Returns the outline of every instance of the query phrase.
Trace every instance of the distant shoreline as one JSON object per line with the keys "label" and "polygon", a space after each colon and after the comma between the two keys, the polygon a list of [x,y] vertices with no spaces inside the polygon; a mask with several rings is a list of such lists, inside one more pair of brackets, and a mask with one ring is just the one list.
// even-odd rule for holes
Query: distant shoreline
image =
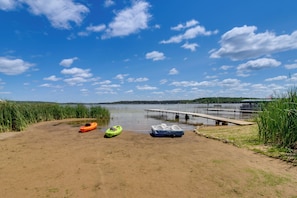
{"label": "distant shoreline", "polygon": [[88,103],[80,102],[57,102],[37,101],[15,101],[13,102],[33,103],[54,103],[66,105],[74,105],[78,104],[93,105],[115,104],[188,104],[192,103],[203,104],[227,103],[242,103],[242,101],[247,100],[268,100],[265,98],[254,98],[234,97],[205,97],[207,98],[202,98],[187,100],[137,100],[125,101],[105,102],[86,102]]}

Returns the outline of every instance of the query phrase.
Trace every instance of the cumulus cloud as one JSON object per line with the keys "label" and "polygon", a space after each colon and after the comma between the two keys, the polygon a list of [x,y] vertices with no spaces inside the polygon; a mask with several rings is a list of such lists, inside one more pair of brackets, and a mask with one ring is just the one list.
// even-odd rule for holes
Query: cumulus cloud
{"label": "cumulus cloud", "polygon": [[89,9],[85,6],[81,4],[73,2],[72,0],[50,0],[52,1],[42,0],[37,1],[35,0],[24,0],[25,3],[29,5],[30,9],[31,12],[36,15],[43,15],[47,17],[53,27],[63,29],[70,29],[71,27],[70,22],[72,22],[76,24],[76,25],[80,25],[83,20],[85,16],[89,11]]}
{"label": "cumulus cloud", "polygon": [[155,87],[147,85],[142,85],[144,86],[137,86],[135,87],[139,90],[155,90],[158,88],[156,87]]}
{"label": "cumulus cloud", "polygon": [[295,31],[289,35],[286,34],[278,36],[271,32],[255,33],[258,27],[252,26],[245,26],[240,27],[236,27],[222,35],[220,42],[221,47],[217,50],[212,50],[210,57],[213,58],[220,58],[225,57],[229,58],[233,60],[240,60],[252,58],[256,58],[264,55],[268,55],[273,53],[285,51],[295,49],[297,49],[297,31]]}
{"label": "cumulus cloud", "polygon": [[19,4],[19,1],[15,0],[1,0],[0,3],[0,9],[6,11],[15,9]]}
{"label": "cumulus cloud", "polygon": [[177,75],[179,73],[177,69],[175,68],[173,68],[169,71],[169,75]]}
{"label": "cumulus cloud", "polygon": [[81,84],[89,81],[85,78],[79,76],[75,76],[70,78],[64,79],[64,83],[65,82],[70,85],[72,86],[77,85],[81,85]]}
{"label": "cumulus cloud", "polygon": [[163,40],[160,42],[161,44],[178,43],[182,42],[184,40],[188,40],[193,39],[200,35],[205,36],[207,36],[218,33],[216,32],[218,31],[207,31],[205,28],[205,27],[199,25],[198,21],[192,20],[188,22],[184,25],[180,24],[175,27],[174,27],[170,29],[177,30],[181,30],[185,29],[185,32],[182,34],[177,35],[173,36],[167,40]]}
{"label": "cumulus cloud", "polygon": [[195,43],[190,43],[186,42],[185,44],[181,46],[182,48],[191,50],[192,51],[196,51],[196,49],[199,45]]}
{"label": "cumulus cloud", "polygon": [[44,80],[53,81],[57,81],[61,80],[61,78],[57,78],[55,75],[51,75],[51,76],[44,78]]}
{"label": "cumulus cloud", "polygon": [[146,54],[146,59],[152,59],[154,61],[164,60],[165,59],[165,55],[161,52],[155,51],[153,51]]}
{"label": "cumulus cloud", "polygon": [[127,82],[144,82],[150,80],[148,78],[144,77],[142,78],[129,78],[128,77]]}
{"label": "cumulus cloud", "polygon": [[176,81],[174,83],[173,81],[170,85],[176,86],[181,87],[179,86],[184,87],[188,87],[199,86],[199,82],[193,81],[178,81],[180,82]]}
{"label": "cumulus cloud", "polygon": [[288,79],[288,77],[283,75],[275,77],[265,79],[265,81],[269,82],[270,81],[277,81],[284,80]]}
{"label": "cumulus cloud", "polygon": [[74,58],[64,59],[59,63],[61,66],[68,67],[72,65],[74,61],[78,59],[77,57],[72,57]]}
{"label": "cumulus cloud", "polygon": [[160,82],[160,84],[165,84],[169,81],[166,79],[161,79]]}
{"label": "cumulus cloud", "polygon": [[90,78],[94,75],[91,72],[90,74],[90,69],[84,69],[73,67],[75,68],[65,69],[64,69],[60,72],[63,74],[70,77],[67,78],[63,81],[72,86],[75,85],[81,85],[83,83],[93,81],[97,79]]}
{"label": "cumulus cloud", "polygon": [[92,32],[101,32],[102,31],[107,27],[103,24],[95,26],[91,25],[86,28],[87,31]]}
{"label": "cumulus cloud", "polygon": [[247,75],[248,72],[255,70],[259,70],[269,68],[278,67],[282,63],[274,59],[268,58],[259,58],[261,59],[252,60],[245,63],[239,65],[237,68],[238,75],[243,76]]}
{"label": "cumulus cloud", "polygon": [[27,71],[30,67],[34,66],[34,64],[30,63],[27,62],[21,59],[12,59],[4,57],[0,57],[0,73],[3,73],[7,75],[16,75],[21,74]]}
{"label": "cumulus cloud", "polygon": [[115,5],[115,2],[112,0],[105,0],[104,3],[104,7],[109,7]]}
{"label": "cumulus cloud", "polygon": [[84,18],[87,13],[89,13],[89,9],[85,6],[79,3],[77,3],[72,0],[37,0],[39,1],[33,0],[2,0],[0,3],[0,9],[5,10],[10,10],[14,9],[19,5],[26,5],[24,7],[28,7],[30,12],[35,15],[41,16],[42,15],[46,17],[50,22],[53,27],[61,29],[71,29],[71,23],[75,23],[76,25],[80,25]]}
{"label": "cumulus cloud", "polygon": [[296,69],[297,67],[297,61],[294,62],[296,63],[290,64],[286,64],[285,67],[287,69]]}
{"label": "cumulus cloud", "polygon": [[170,28],[173,30],[179,31],[181,30],[195,26],[199,24],[199,22],[193,19],[194,20],[191,20],[187,22],[184,24],[178,24],[177,26],[173,27]]}
{"label": "cumulus cloud", "polygon": [[120,74],[116,75],[115,79],[123,81],[125,78],[126,77],[130,75],[128,74]]}
{"label": "cumulus cloud", "polygon": [[105,24],[101,24],[99,25],[95,25],[97,26],[90,25],[87,27],[85,31],[82,31],[77,34],[80,36],[87,36],[94,32],[96,33],[104,31],[106,29],[106,25]]}
{"label": "cumulus cloud", "polygon": [[105,39],[113,37],[120,37],[129,35],[135,33],[139,32],[141,30],[148,28],[148,23],[151,17],[148,10],[149,10],[150,5],[148,2],[144,1],[134,1],[132,7],[127,8],[116,13],[116,15],[113,21],[109,24],[107,29],[105,33],[101,38]]}
{"label": "cumulus cloud", "polygon": [[222,70],[228,70],[234,67],[232,66],[224,65],[219,68]]}
{"label": "cumulus cloud", "polygon": [[229,78],[227,79],[222,80],[219,84],[222,86],[225,86],[230,87],[235,86],[240,84],[240,80],[236,79]]}
{"label": "cumulus cloud", "polygon": [[92,74],[90,73],[90,69],[83,69],[75,67],[73,68],[67,69],[63,69],[61,72],[62,74],[67,75],[71,75],[77,77],[88,78],[92,77]]}

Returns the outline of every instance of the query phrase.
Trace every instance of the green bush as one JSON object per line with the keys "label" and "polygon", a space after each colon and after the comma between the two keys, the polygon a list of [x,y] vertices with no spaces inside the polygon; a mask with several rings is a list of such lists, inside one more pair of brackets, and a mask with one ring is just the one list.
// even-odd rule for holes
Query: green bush
{"label": "green bush", "polygon": [[294,87],[285,94],[269,103],[264,107],[263,106],[263,111],[259,113],[257,120],[260,140],[262,140],[266,144],[271,144],[275,146],[286,148],[295,148],[297,141],[297,91]]}

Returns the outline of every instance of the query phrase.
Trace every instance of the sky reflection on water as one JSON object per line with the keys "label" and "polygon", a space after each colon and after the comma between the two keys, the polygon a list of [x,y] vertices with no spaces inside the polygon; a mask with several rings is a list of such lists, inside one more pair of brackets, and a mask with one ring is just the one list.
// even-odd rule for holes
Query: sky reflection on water
{"label": "sky reflection on water", "polygon": [[[109,122],[102,125],[101,130],[105,131],[109,127],[115,125],[121,125],[125,131],[126,130],[144,133],[150,133],[151,125],[165,123],[169,125],[173,124],[174,118],[175,120],[175,115],[171,113],[165,114],[164,115],[161,120],[159,113],[155,112],[148,112],[144,110],[149,109],[161,109],[181,111],[188,112],[203,113],[208,114],[235,119],[243,119],[242,115],[245,115],[244,120],[252,115],[248,114],[244,114],[237,112],[225,112],[207,111],[207,108],[211,108],[214,105],[200,104],[167,104],[169,105],[161,104],[105,104],[100,106],[107,108],[111,114],[111,118]],[[198,124],[211,125],[215,125],[215,122],[212,120],[196,117],[191,116],[187,123],[183,115],[180,115],[179,124],[184,130],[193,130]],[[240,104],[222,104],[222,108],[239,109]]]}

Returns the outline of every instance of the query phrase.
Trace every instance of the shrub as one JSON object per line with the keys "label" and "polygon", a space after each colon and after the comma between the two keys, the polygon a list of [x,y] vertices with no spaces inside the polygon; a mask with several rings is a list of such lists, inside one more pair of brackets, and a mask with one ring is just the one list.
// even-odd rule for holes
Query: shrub
{"label": "shrub", "polygon": [[296,146],[297,138],[297,89],[293,88],[283,95],[284,96],[279,97],[266,105],[263,110],[259,115],[257,119],[260,140],[261,140],[266,144],[270,144],[281,147],[293,148]]}

